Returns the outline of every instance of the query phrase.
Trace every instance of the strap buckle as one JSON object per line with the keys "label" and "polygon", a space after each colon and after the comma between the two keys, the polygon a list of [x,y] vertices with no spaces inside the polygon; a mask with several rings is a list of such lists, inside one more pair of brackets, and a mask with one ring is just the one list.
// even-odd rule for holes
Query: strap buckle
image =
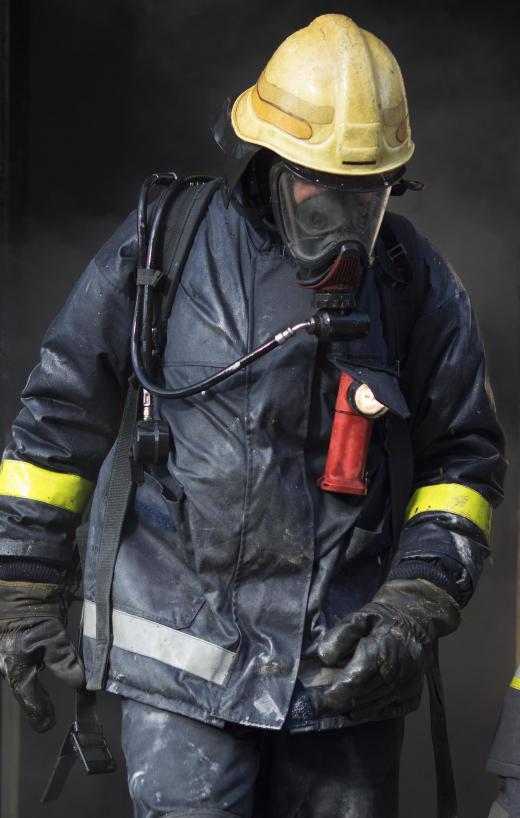
{"label": "strap buckle", "polygon": [[117,766],[101,729],[90,731],[81,730],[77,722],[74,722],[69,729],[61,747],[59,754],[47,785],[40,799],[43,804],[56,800],[61,793],[71,770],[76,760],[79,759],[87,775],[102,774],[114,772]]}
{"label": "strap buckle", "polygon": [[399,259],[408,255],[407,251],[403,244],[399,242],[386,250],[387,255],[391,262],[394,263]]}
{"label": "strap buckle", "polygon": [[163,271],[157,269],[146,267],[140,267],[137,269],[136,280],[136,286],[148,286],[155,290],[167,277]]}
{"label": "strap buckle", "polygon": [[102,731],[96,732],[90,732],[82,731],[76,721],[71,727],[69,733],[70,742],[75,753],[82,764],[87,775],[98,774],[103,774],[112,772],[117,768],[113,757]]}

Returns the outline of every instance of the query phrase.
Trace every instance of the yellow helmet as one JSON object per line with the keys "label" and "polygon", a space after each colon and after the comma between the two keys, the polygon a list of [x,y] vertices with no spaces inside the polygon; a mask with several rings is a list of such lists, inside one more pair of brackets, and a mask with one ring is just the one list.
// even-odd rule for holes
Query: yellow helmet
{"label": "yellow helmet", "polygon": [[289,36],[279,47],[267,64],[256,84],[242,93],[235,102],[231,114],[233,129],[240,139],[269,149],[290,162],[322,172],[354,176],[384,174],[406,164],[413,152],[406,96],[399,66],[389,49],[375,36],[359,27],[348,17],[336,13],[318,16],[306,27]]}

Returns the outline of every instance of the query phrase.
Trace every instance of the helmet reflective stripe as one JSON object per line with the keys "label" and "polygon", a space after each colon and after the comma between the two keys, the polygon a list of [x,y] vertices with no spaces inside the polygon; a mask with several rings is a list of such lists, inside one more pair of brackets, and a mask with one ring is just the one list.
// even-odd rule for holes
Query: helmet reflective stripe
{"label": "helmet reflective stripe", "polygon": [[4,460],[0,467],[0,495],[18,497],[45,503],[79,514],[83,512],[93,489],[93,482],[76,475],[57,472],[45,469],[23,461],[9,460]]}
{"label": "helmet reflective stripe", "polygon": [[490,504],[483,496],[473,489],[459,484],[438,484],[422,487],[415,491],[410,500],[405,515],[405,523],[417,515],[426,512],[435,511],[456,514],[468,519],[476,525],[489,537],[491,528],[492,508]]}
{"label": "helmet reflective stripe", "polygon": [[309,26],[294,33],[281,44],[261,74],[257,84],[239,96],[232,109],[232,124],[237,135],[243,140],[269,149],[292,162],[324,172],[354,176],[387,172],[406,163],[415,149],[410,134],[405,90],[398,64],[389,50],[378,38],[360,28],[350,18],[337,14],[319,16]]}

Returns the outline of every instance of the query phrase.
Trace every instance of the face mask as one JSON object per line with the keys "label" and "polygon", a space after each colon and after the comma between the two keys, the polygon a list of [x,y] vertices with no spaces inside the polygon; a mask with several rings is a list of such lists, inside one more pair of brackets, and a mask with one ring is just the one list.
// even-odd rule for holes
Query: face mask
{"label": "face mask", "polygon": [[374,246],[391,190],[391,182],[380,175],[373,177],[330,177],[305,169],[293,168],[283,162],[277,162],[271,172],[271,192],[274,214],[282,239],[293,257],[302,269],[302,283],[326,275],[337,256],[347,248],[349,254],[358,256],[363,266],[369,265],[373,257]]}

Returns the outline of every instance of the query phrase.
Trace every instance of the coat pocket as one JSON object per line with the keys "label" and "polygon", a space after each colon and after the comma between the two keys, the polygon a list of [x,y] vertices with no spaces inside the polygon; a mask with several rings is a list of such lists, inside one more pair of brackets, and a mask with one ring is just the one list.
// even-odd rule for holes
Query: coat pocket
{"label": "coat pocket", "polygon": [[144,526],[149,526],[161,529],[165,532],[175,533],[182,529],[184,522],[186,498],[184,488],[171,472],[164,467],[159,475],[159,468],[155,475],[148,472],[144,472],[144,482],[137,487],[133,503],[133,510]]}
{"label": "coat pocket", "polygon": [[354,526],[352,530],[348,547],[345,553],[345,563],[351,564],[360,558],[364,560],[369,560],[376,557],[380,557],[392,547],[391,534],[382,525],[381,529],[373,531]]}
{"label": "coat pocket", "polygon": [[205,600],[193,560],[191,543],[186,523],[186,499],[182,485],[165,469],[164,479],[146,472],[144,482],[138,486],[130,513],[124,530],[116,567],[113,597],[114,607],[147,619],[178,629],[189,627],[204,604]]}

